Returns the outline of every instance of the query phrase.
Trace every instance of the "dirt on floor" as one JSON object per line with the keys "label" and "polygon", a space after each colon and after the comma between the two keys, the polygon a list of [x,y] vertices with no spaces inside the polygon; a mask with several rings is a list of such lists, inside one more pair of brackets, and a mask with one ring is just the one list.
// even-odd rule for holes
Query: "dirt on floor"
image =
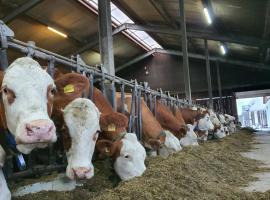
{"label": "dirt on floor", "polygon": [[269,170],[267,169],[259,168],[260,162],[241,156],[240,152],[248,151],[251,147],[253,140],[253,134],[247,130],[243,130],[221,140],[214,140],[203,143],[199,146],[186,148],[180,152],[170,156],[166,159],[159,157],[146,158],[147,169],[143,176],[126,182],[119,182],[119,178],[115,174],[112,169],[109,161],[99,161],[95,163],[95,176],[93,179],[86,181],[84,185],[71,192],[42,192],[21,197],[13,198],[16,200],[83,200],[89,199],[106,200],[126,200],[130,199],[134,200],[169,199],[193,199],[191,200],[216,199],[270,199],[270,191],[263,193],[249,193],[243,191],[239,188],[245,186],[251,181],[257,179],[251,175],[257,172]]}

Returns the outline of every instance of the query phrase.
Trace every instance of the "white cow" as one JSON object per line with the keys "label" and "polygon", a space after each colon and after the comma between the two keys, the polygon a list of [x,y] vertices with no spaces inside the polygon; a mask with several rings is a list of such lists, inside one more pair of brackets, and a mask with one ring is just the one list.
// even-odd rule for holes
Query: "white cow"
{"label": "white cow", "polygon": [[10,200],[11,198],[11,194],[7,186],[7,184],[5,178],[3,174],[2,168],[4,164],[5,158],[5,153],[3,149],[0,144],[0,200]]}
{"label": "white cow", "polygon": [[68,133],[71,139],[71,145],[70,149],[66,152],[68,164],[66,171],[66,175],[71,179],[79,178],[80,179],[86,178],[89,179],[94,176],[94,168],[92,162],[92,156],[94,152],[96,141],[98,137],[98,132],[100,129],[99,123],[100,113],[98,109],[92,101],[88,99],[82,98],[77,98],[70,103],[64,108],[63,113],[65,123],[68,129]]}
{"label": "white cow", "polygon": [[210,119],[213,124],[215,127],[214,136],[219,139],[226,137],[226,136],[223,125],[222,124],[218,118],[215,112],[211,109],[208,110],[208,111],[210,115]]}
{"label": "white cow", "polygon": [[166,130],[164,131],[166,135],[164,145],[160,147],[159,151],[159,155],[163,157],[166,157],[173,153],[178,152],[182,150],[182,148],[180,144],[179,139],[173,135],[170,131]]}
{"label": "white cow", "polygon": [[136,135],[133,133],[126,133],[123,139],[121,139],[122,145],[120,152],[120,154],[116,159],[114,163],[114,168],[116,172],[122,180],[129,180],[135,177],[140,176],[143,174],[146,169],[144,162],[146,157],[146,152],[144,148],[141,144],[137,139]]}
{"label": "white cow", "polygon": [[228,124],[228,128],[230,133],[235,133],[236,129],[236,126],[234,122],[235,118],[235,117],[228,114],[224,114],[226,123]]}
{"label": "white cow", "polygon": [[39,64],[34,60],[28,57],[24,57],[15,60],[8,68],[5,72],[2,84],[2,97],[5,113],[7,127],[14,137],[16,141],[18,150],[24,154],[28,154],[35,148],[45,148],[49,142],[55,142],[57,138],[53,121],[49,117],[52,110],[52,103],[55,91],[55,87],[54,82],[47,72],[43,70]]}
{"label": "white cow", "polygon": [[195,127],[193,125],[189,124],[187,124],[187,133],[184,137],[180,139],[180,142],[181,146],[185,146],[183,147],[190,146],[195,146],[199,145],[197,139],[198,139],[196,133],[195,135],[194,129]]}
{"label": "white cow", "polygon": [[199,129],[197,130],[203,131],[206,133],[204,134],[203,135],[198,137],[199,140],[207,141],[208,131],[212,131],[214,130],[214,126],[210,119],[210,117],[208,113],[206,113],[203,118],[199,119],[199,121],[194,123],[197,123],[193,125],[195,126],[195,129],[193,130]]}

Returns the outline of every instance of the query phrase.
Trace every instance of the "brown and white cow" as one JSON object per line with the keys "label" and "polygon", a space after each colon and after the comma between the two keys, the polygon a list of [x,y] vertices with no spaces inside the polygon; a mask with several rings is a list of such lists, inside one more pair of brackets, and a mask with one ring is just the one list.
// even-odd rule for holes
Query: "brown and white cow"
{"label": "brown and white cow", "polygon": [[[130,179],[136,176],[140,176],[145,170],[144,160],[146,155],[145,151],[137,139],[136,135],[132,133],[126,133],[126,128],[128,119],[122,114],[114,112],[111,105],[97,88],[93,88],[93,101],[101,113],[100,120],[100,124],[101,134],[99,134],[99,139],[96,146],[99,151],[101,156],[105,154],[111,156],[114,160],[114,166],[115,170],[122,180]],[[63,75],[60,74],[55,82],[58,88],[62,88],[59,93],[59,101],[57,94],[54,103],[55,112],[53,112],[53,117],[63,120],[56,120],[60,122],[58,126],[64,123],[61,111],[69,102],[84,95],[88,97],[89,91],[89,80],[84,76],[79,74],[71,73]],[[82,143],[76,143],[77,148],[83,148]],[[64,143],[69,140],[65,137]],[[89,132],[89,138],[92,138]],[[69,133],[64,135],[69,136]],[[62,98],[64,94],[65,98]],[[91,146],[90,142],[88,146]]]}
{"label": "brown and white cow", "polygon": [[[158,152],[158,154],[166,158],[169,154],[180,151],[182,149],[180,145],[179,141],[170,131],[166,130],[163,129],[159,123],[155,118],[143,99],[141,99],[142,124],[142,138],[144,146]],[[131,106],[131,102],[132,100],[131,95],[126,94],[125,101],[125,105],[127,106],[127,110],[130,114]],[[120,95],[118,92],[117,97],[117,104],[120,105]]]}
{"label": "brown and white cow", "polygon": [[1,119],[0,128],[4,129],[8,128],[11,133],[14,137],[17,144],[17,149],[24,154],[28,154],[35,148],[42,148],[46,147],[48,143],[55,142],[57,138],[55,130],[55,126],[53,122],[50,118],[50,116],[52,109],[53,98],[55,93],[55,86],[53,80],[46,71],[42,69],[38,62],[37,62],[31,58],[23,57],[15,60],[8,68],[5,73],[1,72],[0,74],[1,86],[1,96],[2,94],[0,109]]}
{"label": "brown and white cow", "polygon": [[186,135],[187,130],[185,124],[181,124],[181,122],[176,119],[176,118],[168,108],[159,100],[157,100],[156,105],[157,120],[165,130],[168,130],[174,134],[179,140]]}
{"label": "brown and white cow", "polygon": [[94,102],[101,112],[101,120],[100,118],[101,131],[100,138],[97,143],[97,147],[101,155],[108,155],[114,159],[114,168],[117,173],[122,180],[128,180],[137,176],[141,176],[146,168],[144,163],[146,156],[145,150],[138,140],[136,134],[132,133],[127,133],[126,129],[128,125],[128,118],[124,115],[120,113],[114,111],[111,105],[101,92],[101,91],[96,88],[94,88],[93,100]]}
{"label": "brown and white cow", "polygon": [[198,145],[197,136],[195,132],[194,133],[194,128],[195,128],[193,124],[186,124],[180,109],[176,106],[174,106],[173,109],[173,113],[175,117],[180,124],[180,125],[185,126],[186,126],[187,132],[185,136],[180,139],[180,145],[184,147],[189,146],[196,146]]}
{"label": "brown and white cow", "polygon": [[187,124],[193,124],[194,126],[194,130],[200,140],[207,140],[208,132],[209,130],[213,131],[214,130],[214,126],[210,119],[210,117],[208,111],[193,110],[189,108],[181,108],[180,110],[184,119]]}
{"label": "brown and white cow", "polygon": [[0,200],[10,200],[11,198],[11,194],[7,186],[7,184],[3,173],[2,168],[4,164],[5,158],[5,153],[1,145],[0,146]]}

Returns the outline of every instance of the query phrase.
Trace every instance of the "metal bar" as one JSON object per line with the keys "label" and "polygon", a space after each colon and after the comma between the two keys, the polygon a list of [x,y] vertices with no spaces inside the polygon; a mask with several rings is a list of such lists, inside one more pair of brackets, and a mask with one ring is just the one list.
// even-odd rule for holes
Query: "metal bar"
{"label": "metal bar", "polygon": [[137,130],[136,134],[137,132],[137,137],[140,142],[142,139],[142,117],[141,102],[141,90],[138,90],[137,95]]}
{"label": "metal bar", "polygon": [[208,89],[209,103],[209,107],[212,108],[213,108],[213,97],[212,90],[211,75],[210,64],[209,57],[208,44],[207,40],[204,40],[205,50],[206,66],[207,81]]}
{"label": "metal bar", "polygon": [[220,99],[219,102],[220,100],[220,109],[222,113],[223,111],[222,96],[222,87],[221,82],[220,71],[219,62],[216,62],[217,74],[218,87],[218,91]]}
{"label": "metal bar", "polygon": [[[245,61],[233,60],[222,58],[223,57],[210,56],[209,59],[211,61],[218,61],[224,63],[251,68],[262,70],[270,70],[270,65],[269,65],[262,63],[253,62]],[[166,54],[179,56],[183,56],[183,53],[179,51],[171,50],[158,49],[154,49],[146,53],[135,58],[127,63],[124,64],[116,68],[116,72],[118,72],[141,60],[153,54],[154,53],[161,53]],[[205,56],[203,55],[191,53],[188,54],[189,58],[199,59],[201,60],[205,60]]]}
{"label": "metal bar", "polygon": [[89,79],[90,85],[89,99],[92,100],[93,100],[94,90],[94,77],[93,73],[90,73]]}
{"label": "metal bar", "polygon": [[125,85],[123,84],[122,83],[120,88],[121,94],[121,113],[125,113]]}
{"label": "metal bar", "polygon": [[115,73],[114,61],[113,48],[112,27],[111,17],[111,13],[110,0],[98,0],[98,9],[99,29],[99,45],[100,49],[101,61],[102,65],[104,66],[109,74],[114,75]]}
{"label": "metal bar", "polygon": [[26,12],[35,6],[45,0],[29,0],[31,1],[27,1],[27,3],[26,3],[21,6],[20,6],[15,10],[8,15],[3,18],[2,20],[6,23],[8,23],[17,17],[17,16]]}
{"label": "metal bar", "polygon": [[[190,38],[195,38],[211,40],[223,42],[241,44],[249,46],[259,47],[263,45],[269,46],[270,44],[269,40],[263,39],[259,39],[254,37],[244,36],[238,37],[240,36],[232,35],[233,34],[227,35],[223,35],[212,32],[201,30],[189,30],[191,31],[187,31],[187,37]],[[182,33],[180,29],[173,29],[169,27],[166,27],[158,25],[142,25],[127,23],[121,25],[121,27],[125,27],[126,29],[139,30],[149,32],[159,33],[182,36]]]}
{"label": "metal bar", "polygon": [[185,90],[185,95],[187,100],[191,103],[191,95],[190,76],[189,67],[188,56],[187,37],[186,30],[185,13],[184,4],[184,0],[179,0],[180,18],[181,24],[182,42],[183,61],[183,71]]}
{"label": "metal bar", "polygon": [[116,68],[115,72],[118,72],[135,63],[151,55],[156,51],[154,50],[150,50],[152,51],[149,51],[146,53],[133,59],[130,61],[124,64],[119,67]]}
{"label": "metal bar", "polygon": [[[54,56],[55,60],[55,63],[70,67],[75,71],[76,71],[77,67],[77,62],[73,60],[60,55],[41,48],[35,46],[33,47],[34,53],[33,57],[47,61],[51,59],[51,56]],[[7,44],[9,49],[10,48],[16,50],[25,54],[28,54],[29,51],[28,46],[30,46],[26,43],[15,39],[9,38]],[[129,81],[116,76],[111,75],[105,72],[104,75],[107,80],[113,81],[113,80],[118,84],[125,84],[125,85],[130,87],[134,87],[134,82]],[[80,64],[80,65],[82,69],[85,73],[94,73],[92,74],[101,78],[102,74],[101,70],[91,66],[84,64]],[[150,93],[153,95],[160,96],[160,94],[158,91],[147,88],[146,92],[143,86],[138,85],[137,87],[141,90],[141,91]],[[186,104],[184,100],[180,100],[185,104]],[[163,94],[163,96],[167,96],[165,95]],[[174,99],[173,97],[170,98]]]}

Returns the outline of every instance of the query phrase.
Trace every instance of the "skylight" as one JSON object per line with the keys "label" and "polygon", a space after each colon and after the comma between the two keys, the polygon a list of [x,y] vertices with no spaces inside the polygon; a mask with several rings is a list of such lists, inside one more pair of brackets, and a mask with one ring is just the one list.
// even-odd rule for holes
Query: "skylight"
{"label": "skylight", "polygon": [[[148,51],[153,49],[156,48],[162,48],[161,45],[156,42],[149,34],[144,31],[134,30],[126,30],[122,32],[129,38],[141,46],[146,50]],[[111,18],[113,26],[119,26],[125,23],[135,23],[130,18],[115,5],[111,2]],[[98,0],[84,0],[87,4],[91,6],[92,10],[96,13],[97,13],[98,7]]]}

